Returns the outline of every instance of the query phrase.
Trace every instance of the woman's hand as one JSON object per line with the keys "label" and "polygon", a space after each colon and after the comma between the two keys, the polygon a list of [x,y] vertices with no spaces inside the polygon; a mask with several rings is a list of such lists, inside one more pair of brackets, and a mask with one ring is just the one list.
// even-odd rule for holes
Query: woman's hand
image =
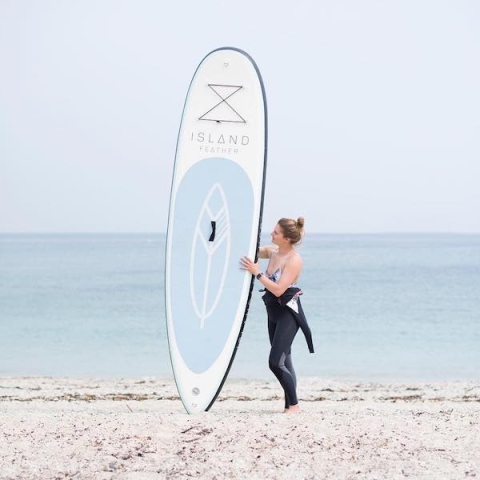
{"label": "woman's hand", "polygon": [[253,275],[257,275],[260,271],[258,264],[259,263],[255,263],[248,257],[245,256],[240,259],[240,264],[241,268],[248,271]]}

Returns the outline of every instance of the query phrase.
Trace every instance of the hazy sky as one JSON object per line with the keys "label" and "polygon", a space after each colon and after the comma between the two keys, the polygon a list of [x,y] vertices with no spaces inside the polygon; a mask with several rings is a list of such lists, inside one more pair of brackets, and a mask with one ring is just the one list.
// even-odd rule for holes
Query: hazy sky
{"label": "hazy sky", "polygon": [[197,65],[210,50],[229,45],[244,49],[254,57],[265,81],[269,119],[269,152],[263,231],[269,231],[279,217],[305,215],[307,230],[321,232],[480,232],[480,4],[477,0],[309,1],[244,0],[240,1],[84,0],[0,0],[0,232],[165,232],[170,188],[179,121],[187,89]]}

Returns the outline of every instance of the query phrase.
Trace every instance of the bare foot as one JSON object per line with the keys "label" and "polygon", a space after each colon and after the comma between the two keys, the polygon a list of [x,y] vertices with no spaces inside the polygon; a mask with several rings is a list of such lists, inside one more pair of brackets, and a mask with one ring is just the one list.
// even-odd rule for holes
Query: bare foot
{"label": "bare foot", "polygon": [[284,412],[284,413],[293,414],[300,413],[300,408],[298,404],[290,406],[288,409],[287,408]]}

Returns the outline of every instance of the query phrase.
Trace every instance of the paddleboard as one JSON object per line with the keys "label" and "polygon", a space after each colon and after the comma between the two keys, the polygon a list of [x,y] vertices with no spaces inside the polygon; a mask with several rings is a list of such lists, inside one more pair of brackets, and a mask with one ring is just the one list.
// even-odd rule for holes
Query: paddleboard
{"label": "paddleboard", "polygon": [[221,48],[211,52],[202,61],[195,72],[187,94],[179,130],[171,191],[166,246],[165,284],[167,333],[172,368],[179,394],[187,412],[192,414],[209,410],[220,392],[234,359],[246,318],[253,285],[253,276],[239,267],[239,259],[246,254],[255,259],[259,244],[265,180],[267,149],[267,112],[263,81],[254,60],[246,53],[236,48]]}

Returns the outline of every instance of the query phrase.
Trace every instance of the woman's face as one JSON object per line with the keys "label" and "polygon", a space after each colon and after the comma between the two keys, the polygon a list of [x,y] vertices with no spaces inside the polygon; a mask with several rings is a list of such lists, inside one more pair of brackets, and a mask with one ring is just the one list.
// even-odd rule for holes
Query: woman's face
{"label": "woman's face", "polygon": [[280,245],[280,242],[285,240],[284,239],[283,233],[281,227],[277,224],[276,224],[271,234],[273,244]]}

